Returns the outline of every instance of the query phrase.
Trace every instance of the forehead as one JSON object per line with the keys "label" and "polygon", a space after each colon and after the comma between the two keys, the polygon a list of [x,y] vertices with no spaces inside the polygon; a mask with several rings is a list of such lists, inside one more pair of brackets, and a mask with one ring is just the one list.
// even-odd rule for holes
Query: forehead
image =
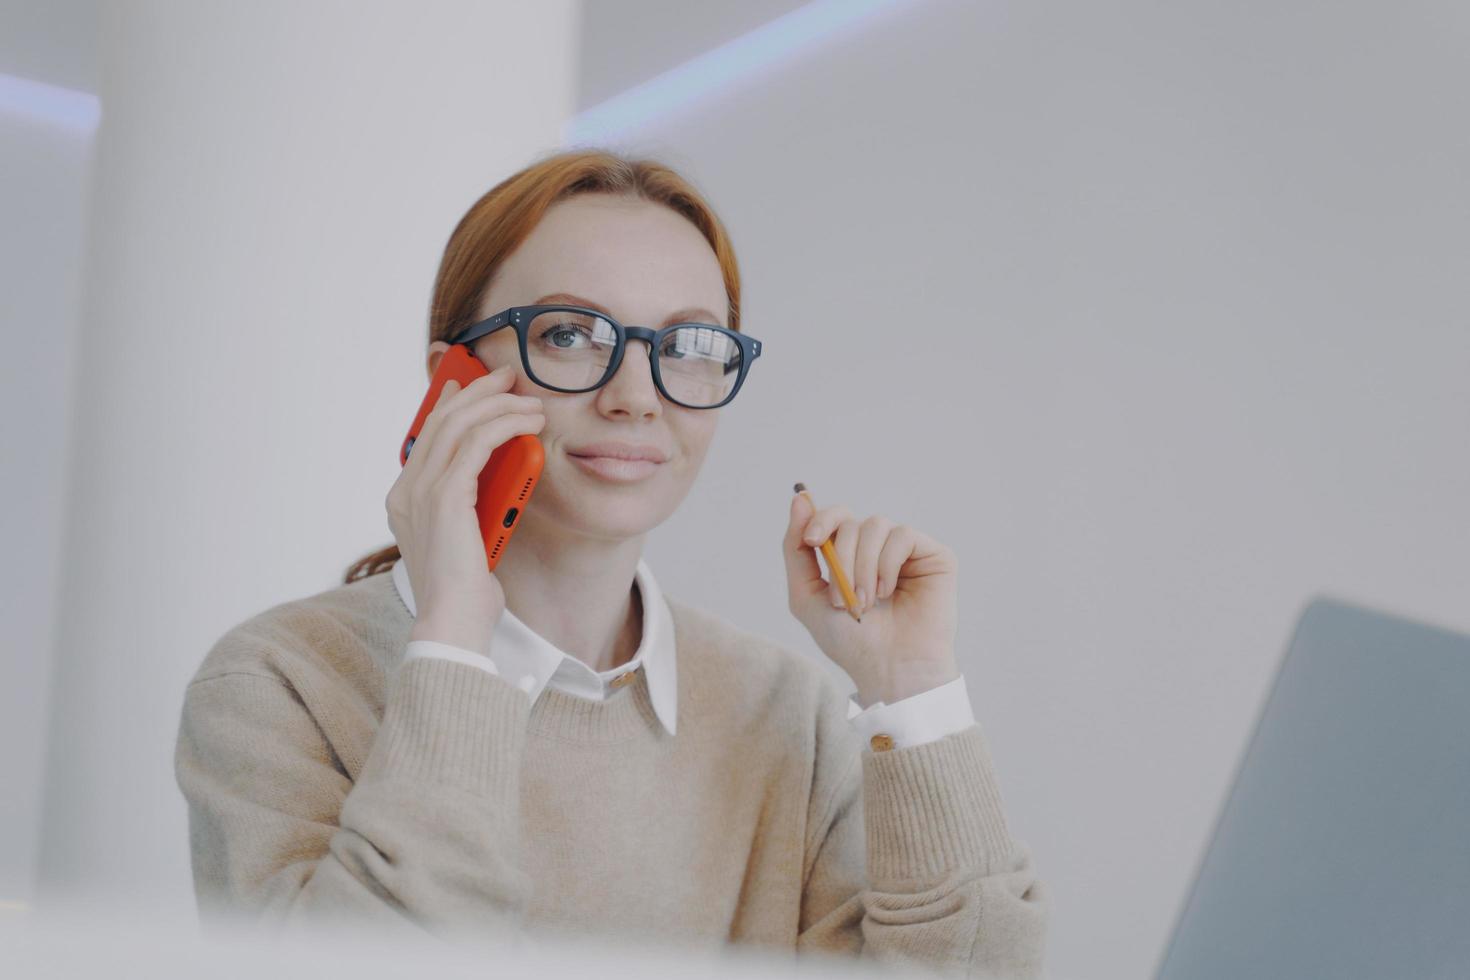
{"label": "forehead", "polygon": [[549,293],[573,293],[598,303],[620,320],[633,324],[660,322],[671,311],[700,306],[718,314],[718,323],[727,325],[727,299],[719,262],[703,234],[683,216],[659,203],[601,194],[583,194],[555,203],[528,237],[503,263],[484,303],[487,316],[512,305],[528,304]]}

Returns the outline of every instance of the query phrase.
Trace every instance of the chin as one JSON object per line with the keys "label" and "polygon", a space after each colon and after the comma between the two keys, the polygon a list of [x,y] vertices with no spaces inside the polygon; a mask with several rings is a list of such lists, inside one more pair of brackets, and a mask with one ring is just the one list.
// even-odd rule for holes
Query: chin
{"label": "chin", "polygon": [[643,536],[659,525],[666,515],[643,506],[599,502],[576,509],[577,519],[571,524],[585,536],[609,540],[624,540]]}

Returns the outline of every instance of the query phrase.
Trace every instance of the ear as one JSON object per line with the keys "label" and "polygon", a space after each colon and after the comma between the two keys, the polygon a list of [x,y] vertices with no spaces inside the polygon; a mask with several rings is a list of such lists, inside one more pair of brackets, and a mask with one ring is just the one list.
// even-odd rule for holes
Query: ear
{"label": "ear", "polygon": [[443,341],[434,341],[429,346],[427,360],[427,378],[431,380],[443,356],[449,349],[451,345]]}

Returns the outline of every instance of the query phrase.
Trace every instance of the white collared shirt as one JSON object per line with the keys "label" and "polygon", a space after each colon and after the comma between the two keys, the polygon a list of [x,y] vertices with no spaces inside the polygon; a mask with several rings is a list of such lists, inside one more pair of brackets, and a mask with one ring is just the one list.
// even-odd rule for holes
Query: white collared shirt
{"label": "white collared shirt", "polygon": [[[454,660],[505,677],[526,693],[533,705],[548,684],[568,693],[600,702],[624,682],[617,678],[643,667],[654,712],[670,736],[676,732],[677,664],[672,618],[656,580],[641,558],[634,574],[643,609],[643,634],[638,648],[630,662],[600,673],[548,642],[506,608],[494,628],[489,656],[438,641],[416,640],[408,642],[404,659],[431,656]],[[892,737],[894,749],[923,743],[969,727],[975,722],[963,674],[955,680],[888,705],[879,701],[863,709],[854,696],[849,698],[848,719],[865,740],[880,732]],[[405,563],[400,559],[392,566],[391,575],[397,592],[412,616],[417,613]]]}

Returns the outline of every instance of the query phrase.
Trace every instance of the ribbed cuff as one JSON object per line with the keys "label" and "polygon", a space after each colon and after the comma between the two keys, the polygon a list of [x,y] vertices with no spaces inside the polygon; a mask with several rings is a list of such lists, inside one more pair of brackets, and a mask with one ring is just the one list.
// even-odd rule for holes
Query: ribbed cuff
{"label": "ribbed cuff", "polygon": [[389,674],[383,722],[357,781],[398,780],[447,784],[492,799],[518,799],[520,769],[525,748],[530,702],[525,693],[497,674],[443,658],[418,658],[402,661]]}
{"label": "ribbed cuff", "polygon": [[876,889],[902,882],[934,879],[957,870],[973,869],[988,875],[1012,858],[1017,848],[1010,836],[990,754],[978,723],[964,730],[918,745],[885,751],[862,750],[864,806],[870,880]]}

